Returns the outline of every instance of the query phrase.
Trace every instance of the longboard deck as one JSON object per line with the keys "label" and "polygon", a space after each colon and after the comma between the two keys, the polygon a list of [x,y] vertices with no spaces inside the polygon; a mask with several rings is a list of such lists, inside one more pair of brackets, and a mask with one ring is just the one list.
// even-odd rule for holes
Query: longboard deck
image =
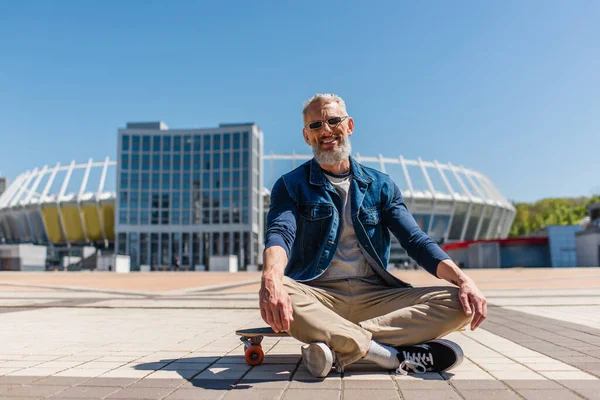
{"label": "longboard deck", "polygon": [[258,328],[254,328],[242,329],[235,331],[236,335],[240,336],[251,337],[263,336],[270,337],[287,337],[290,335],[286,332],[274,332],[271,327],[262,327]]}

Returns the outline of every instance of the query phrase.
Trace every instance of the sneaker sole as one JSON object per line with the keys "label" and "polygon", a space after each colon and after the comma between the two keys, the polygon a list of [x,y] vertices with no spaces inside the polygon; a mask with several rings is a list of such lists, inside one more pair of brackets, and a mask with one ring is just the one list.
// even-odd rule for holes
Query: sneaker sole
{"label": "sneaker sole", "polygon": [[434,339],[429,341],[431,342],[440,343],[452,349],[456,355],[456,359],[455,363],[450,366],[442,371],[438,372],[444,372],[457,367],[461,364],[464,358],[464,354],[460,346],[453,342],[449,340],[445,339]]}
{"label": "sneaker sole", "polygon": [[312,343],[301,347],[301,351],[304,363],[309,372],[314,376],[320,378],[327,376],[333,365],[333,356],[331,350],[323,343]]}

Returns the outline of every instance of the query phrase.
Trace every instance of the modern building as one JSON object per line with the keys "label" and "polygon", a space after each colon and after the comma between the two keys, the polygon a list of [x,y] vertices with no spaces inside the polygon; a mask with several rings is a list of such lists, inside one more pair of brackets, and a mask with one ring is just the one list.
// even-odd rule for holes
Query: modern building
{"label": "modern building", "polygon": [[577,263],[581,266],[600,266],[600,203],[589,205],[588,210],[590,219],[584,230],[580,230],[575,234],[575,238],[577,253]]}
{"label": "modern building", "polygon": [[8,179],[4,177],[0,177],[0,196],[5,192],[8,187]]}
{"label": "modern building", "polygon": [[139,269],[141,265],[149,265],[152,269],[174,267],[202,269],[210,267],[210,256],[236,255],[240,267],[258,263],[263,237],[262,163],[263,133],[255,123],[223,124],[216,128],[194,129],[170,129],[162,122],[127,123],[126,128],[118,130],[118,169],[116,214],[116,252],[131,256],[131,270]]}

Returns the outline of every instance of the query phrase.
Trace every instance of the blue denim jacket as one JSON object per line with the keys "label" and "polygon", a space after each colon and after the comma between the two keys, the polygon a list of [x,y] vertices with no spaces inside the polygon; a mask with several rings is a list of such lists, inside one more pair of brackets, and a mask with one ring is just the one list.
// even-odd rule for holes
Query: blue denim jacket
{"label": "blue denim jacket", "polygon": [[[271,193],[270,209],[267,218],[265,249],[277,244],[284,248],[288,257],[285,275],[297,281],[310,281],[323,274],[330,264],[336,252],[341,230],[340,217],[342,206],[341,198],[324,174],[314,158],[276,180]],[[362,251],[376,273],[390,286],[405,287],[411,286],[396,278],[386,270],[389,258],[390,244],[390,231],[394,234],[410,257],[435,276],[438,263],[450,257],[420,229],[406,207],[400,190],[388,175],[360,164],[350,157],[352,176],[350,190],[352,221]]]}

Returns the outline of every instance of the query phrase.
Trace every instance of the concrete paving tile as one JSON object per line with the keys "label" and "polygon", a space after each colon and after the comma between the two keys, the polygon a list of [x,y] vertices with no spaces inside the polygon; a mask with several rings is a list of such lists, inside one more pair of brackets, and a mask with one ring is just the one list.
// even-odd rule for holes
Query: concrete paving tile
{"label": "concrete paving tile", "polygon": [[344,377],[342,384],[344,390],[365,389],[390,390],[396,390],[396,386],[393,380],[387,375],[387,379],[383,380],[379,379],[375,380],[369,379],[361,380],[363,379],[355,379],[349,380]]}
{"label": "concrete paving tile", "polygon": [[22,368],[1,368],[0,366],[0,376],[3,376],[19,370]]}
{"label": "concrete paving tile", "polygon": [[224,364],[217,367],[215,364],[199,374],[195,379],[209,379],[213,380],[216,379],[221,380],[238,379],[244,375],[251,367],[247,365],[237,364]]}
{"label": "concrete paving tile", "polygon": [[235,385],[234,389],[238,390],[255,389],[279,389],[283,390],[289,386],[290,382],[286,380],[260,380],[254,379],[250,380],[245,378],[243,380]]}
{"label": "concrete paving tile", "polygon": [[194,378],[183,384],[179,389],[200,388],[216,390],[220,390],[222,391],[231,389],[235,386],[237,379],[228,379],[216,380],[196,379]]}
{"label": "concrete paving tile", "polygon": [[[442,373],[441,376],[446,380],[453,380],[451,381],[458,380],[494,380],[497,378],[482,370],[477,372],[468,372],[457,374],[446,373]],[[544,379],[541,376],[540,379]]]}
{"label": "concrete paving tile", "polygon": [[161,399],[174,390],[172,388],[135,387],[137,388],[123,388],[118,391],[111,394],[104,399],[142,399],[155,400]]}
{"label": "concrete paving tile", "polygon": [[111,387],[95,387],[77,386],[75,387],[68,388],[63,391],[52,396],[54,398],[66,399],[69,398],[101,398],[110,394],[120,389],[119,388]]}
{"label": "concrete paving tile", "polygon": [[29,368],[23,369],[15,371],[5,375],[6,376],[34,376],[38,377],[49,376],[53,375],[63,370],[59,368],[50,368],[33,367]]}
{"label": "concrete paving tile", "polygon": [[158,370],[165,371],[191,370],[201,371],[207,368],[207,367],[212,364],[204,363],[174,363],[166,365]]}
{"label": "concrete paving tile", "polygon": [[503,390],[507,388],[501,381],[493,380],[453,380],[451,384],[454,387],[459,391],[468,390],[480,390],[484,391],[489,390]]}
{"label": "concrete paving tile", "polygon": [[538,390],[522,389],[518,389],[517,392],[527,400],[581,400],[580,397],[567,390]]}
{"label": "concrete paving tile", "polygon": [[417,382],[426,381],[443,381],[444,377],[440,373],[434,372],[430,372],[422,374],[410,374],[406,375],[396,374],[391,374],[392,379],[397,380],[401,384],[405,381],[419,381]]}
{"label": "concrete paving tile", "polygon": [[127,363],[121,362],[110,362],[96,361],[92,361],[90,362],[82,363],[77,366],[78,369],[101,369],[110,370],[118,368],[126,364]]}
{"label": "concrete paving tile", "polygon": [[1,385],[12,384],[26,384],[32,381],[34,381],[40,379],[40,377],[36,376],[0,376],[0,383]]}
{"label": "concrete paving tile", "polygon": [[600,380],[557,380],[558,383],[566,387],[573,389],[596,389],[600,391]]}
{"label": "concrete paving tile", "polygon": [[594,376],[581,371],[540,371],[539,373],[549,379],[558,380],[599,380]]}
{"label": "concrete paving tile", "polygon": [[143,378],[146,379],[180,379],[184,380],[193,378],[200,373],[200,371],[194,370],[184,370],[172,371],[158,370],[160,371],[149,372],[151,373]]}
{"label": "concrete paving tile", "polygon": [[553,381],[549,380],[504,380],[503,382],[509,386],[514,389],[538,389],[559,390],[563,389],[559,384]]}
{"label": "concrete paving tile", "polygon": [[74,368],[76,369],[71,369],[64,371],[59,372],[53,375],[57,377],[80,377],[85,378],[83,377],[91,378],[102,375],[110,371],[103,369],[84,369]]}
{"label": "concrete paving tile", "polygon": [[69,386],[42,385],[32,385],[24,385],[17,387],[15,387],[3,393],[2,396],[15,397],[23,396],[40,397],[48,397],[69,388]]}
{"label": "concrete paving tile", "polygon": [[322,390],[328,390],[332,389],[341,390],[342,379],[324,379],[322,380],[315,378],[312,380],[298,380],[295,379],[290,382],[289,389],[299,389]]}
{"label": "concrete paving tile", "polygon": [[597,387],[596,389],[576,389],[575,392],[580,395],[589,400],[600,400],[600,391]]}
{"label": "concrete paving tile", "polygon": [[283,393],[283,389],[264,389],[259,389],[238,390],[234,389],[227,392],[221,400],[279,400]]}
{"label": "concrete paving tile", "polygon": [[21,386],[20,384],[3,384],[1,385],[0,386],[0,394],[5,392],[11,389]]}
{"label": "concrete paving tile", "polygon": [[47,385],[68,386],[75,386],[83,383],[91,379],[88,377],[65,377],[51,376],[49,377],[45,377],[34,381],[30,384],[41,385]]}
{"label": "concrete paving tile", "polygon": [[207,389],[198,387],[194,388],[178,389],[174,392],[165,397],[164,400],[196,400],[200,399],[205,400],[218,400],[226,393],[222,390]]}
{"label": "concrete paving tile", "polygon": [[[291,378],[292,374],[296,368],[296,364],[285,364],[281,365],[275,364],[269,365],[262,365],[252,368],[244,377],[245,379],[252,380],[288,380]],[[219,366],[216,363],[215,366]]]}
{"label": "concrete paving tile", "polygon": [[405,400],[437,400],[441,399],[448,400],[462,400],[451,388],[447,390],[401,390],[402,398]]}
{"label": "concrete paving tile", "polygon": [[125,387],[131,385],[139,380],[136,378],[105,378],[100,377],[96,378],[92,378],[76,386],[91,386],[112,387]]}
{"label": "concrete paving tile", "polygon": [[396,390],[384,390],[362,389],[344,389],[343,394],[343,400],[363,400],[367,399],[372,398],[379,400],[400,400],[401,398],[399,394]]}
{"label": "concrete paving tile", "polygon": [[144,378],[133,383],[128,387],[145,387],[166,388],[176,388],[188,382],[184,379],[149,379],[150,376]]}
{"label": "concrete paving tile", "polygon": [[461,390],[460,392],[461,396],[463,396],[465,400],[479,400],[483,399],[506,400],[520,400],[521,398],[519,395],[507,389],[495,389],[493,390]]}
{"label": "concrete paving tile", "polygon": [[[341,391],[328,389],[316,391],[310,391],[309,394],[311,400],[339,400],[341,396]],[[300,389],[289,389],[283,394],[282,400],[306,400],[307,396],[307,391]]]}
{"label": "concrete paving tile", "polygon": [[516,380],[520,379],[525,380],[548,379],[541,375],[536,373],[532,371],[522,370],[517,371],[489,371],[490,374],[499,380]]}
{"label": "concrete paving tile", "polygon": [[[142,378],[147,375],[149,375],[153,371],[143,370],[135,370],[129,369],[119,368],[107,372],[101,375],[104,378]],[[86,369],[81,371],[87,371]]]}
{"label": "concrete paving tile", "polygon": [[399,386],[401,390],[442,390],[451,389],[448,381],[442,380],[396,380],[397,385]]}

